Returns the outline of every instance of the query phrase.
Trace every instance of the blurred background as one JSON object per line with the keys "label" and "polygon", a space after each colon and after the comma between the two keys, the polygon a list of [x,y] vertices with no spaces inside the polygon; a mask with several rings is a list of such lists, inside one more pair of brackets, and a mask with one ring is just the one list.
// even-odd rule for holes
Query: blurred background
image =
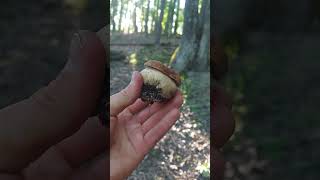
{"label": "blurred background", "polygon": [[73,34],[80,28],[95,31],[104,26],[107,22],[107,2],[99,0],[45,0],[41,1],[33,0],[28,1],[10,0],[5,0],[1,2],[0,11],[0,104],[0,108],[24,99],[32,94],[41,87],[46,85],[55,78],[64,65],[67,60],[69,44]]}
{"label": "blurred background", "polygon": [[122,89],[129,83],[131,75],[134,70],[142,71],[144,62],[151,60],[157,60],[173,68],[180,73],[183,80],[180,88],[184,96],[185,100],[182,109],[181,117],[169,132],[145,158],[138,168],[128,179],[146,180],[153,179],[157,180],[164,179],[209,179],[210,175],[210,154],[209,150],[210,142],[209,130],[210,124],[210,81],[209,62],[210,16],[210,0],[110,0],[110,23],[111,41],[110,47],[111,53],[110,72],[110,86],[111,94],[118,92]]}
{"label": "blurred background", "polygon": [[263,0],[259,1],[249,0],[238,1],[234,0],[225,1],[221,0],[215,0],[212,14],[215,39],[219,38],[230,61],[230,70],[222,83],[233,97],[234,103],[234,114],[237,124],[236,131],[231,140],[223,150],[227,160],[225,176],[226,180],[268,180],[272,179],[287,180],[311,180],[320,179],[319,169],[320,165],[320,110],[320,75],[319,71],[320,65],[320,1],[314,0]]}

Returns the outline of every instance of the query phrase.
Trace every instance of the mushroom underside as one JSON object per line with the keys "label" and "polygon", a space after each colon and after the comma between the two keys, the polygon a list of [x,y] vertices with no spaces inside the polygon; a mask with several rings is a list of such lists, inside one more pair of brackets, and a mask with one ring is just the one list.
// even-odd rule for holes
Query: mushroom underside
{"label": "mushroom underside", "polygon": [[163,97],[161,92],[162,92],[161,88],[157,88],[157,86],[152,85],[144,83],[142,87],[141,94],[141,98],[143,101],[152,103],[155,102],[162,102],[167,100],[164,96]]}

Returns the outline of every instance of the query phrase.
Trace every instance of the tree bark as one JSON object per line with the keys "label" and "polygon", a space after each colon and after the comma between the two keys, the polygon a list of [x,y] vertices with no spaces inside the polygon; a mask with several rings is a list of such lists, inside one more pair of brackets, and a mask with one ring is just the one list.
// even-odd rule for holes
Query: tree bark
{"label": "tree bark", "polygon": [[176,1],[177,0],[171,0],[170,3],[169,7],[167,20],[164,32],[168,37],[171,33],[172,35],[172,30],[173,18],[174,12]]}
{"label": "tree bark", "polygon": [[112,22],[111,20],[112,24],[112,31],[116,31],[116,24],[114,19],[117,13],[117,9],[118,3],[117,5],[117,0],[112,0],[111,4],[112,6],[112,17],[111,15],[112,19]]}
{"label": "tree bark", "polygon": [[202,0],[201,9],[201,10],[198,20],[198,25],[197,25],[199,29],[198,29],[197,33],[198,31],[198,35],[201,35],[204,27],[204,23],[206,23],[207,22],[206,15],[207,12],[205,12],[209,9],[206,7],[210,6],[210,4],[209,0]]}
{"label": "tree bark", "polygon": [[155,42],[156,45],[159,45],[160,43],[161,36],[162,30],[162,24],[161,24],[163,19],[165,6],[166,2],[166,0],[161,0],[161,5],[160,9],[161,9],[160,15],[157,22],[156,27]]}
{"label": "tree bark", "polygon": [[134,33],[137,33],[138,31],[137,21],[137,17],[136,12],[137,5],[135,2],[134,9],[132,18],[133,18]]}
{"label": "tree bark", "polygon": [[155,3],[155,8],[153,10],[152,18],[151,31],[154,32],[155,32],[155,27],[157,23],[158,13],[159,4],[159,0],[156,0]]}
{"label": "tree bark", "polygon": [[147,8],[145,18],[145,32],[147,36],[148,34],[148,24],[150,9],[150,0],[148,0]]}
{"label": "tree bark", "polygon": [[200,18],[203,14],[204,21],[200,23],[203,27],[201,28],[202,34],[199,44],[199,48],[197,54],[197,58],[195,59],[192,67],[195,67],[195,70],[198,71],[207,70],[209,66],[210,50],[210,0],[206,5],[204,10],[203,8],[204,13],[200,15]]}
{"label": "tree bark", "polygon": [[179,22],[179,18],[180,4],[180,0],[177,0],[176,13],[176,17],[174,29],[174,35],[177,35],[177,31]]}
{"label": "tree bark", "polygon": [[122,24],[122,22],[124,7],[124,0],[121,0],[120,4],[121,2],[120,9],[120,16],[118,26],[118,30],[121,31],[122,27],[121,28]]}
{"label": "tree bark", "polygon": [[172,67],[179,72],[181,72],[186,69],[189,64],[193,61],[196,55],[198,47],[198,43],[196,37],[197,26],[198,14],[198,0],[185,0],[184,18],[183,33],[178,52],[174,60],[173,59]]}

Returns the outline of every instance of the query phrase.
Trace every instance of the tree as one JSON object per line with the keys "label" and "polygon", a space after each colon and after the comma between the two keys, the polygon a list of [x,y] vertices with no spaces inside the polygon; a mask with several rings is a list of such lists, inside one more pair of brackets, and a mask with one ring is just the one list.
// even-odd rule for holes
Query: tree
{"label": "tree", "polygon": [[121,31],[122,27],[121,28],[122,25],[122,21],[123,15],[124,11],[123,13],[124,9],[124,4],[125,4],[124,0],[121,0],[120,10],[119,14],[120,12],[120,16],[118,26],[118,30]]}
{"label": "tree", "polygon": [[136,8],[137,10],[137,3],[135,3],[133,13],[132,19],[133,18],[134,33],[137,33],[138,32],[137,19]]}
{"label": "tree", "polygon": [[116,31],[116,25],[115,20],[114,20],[117,13],[118,3],[118,1],[116,0],[112,0],[111,4],[112,8],[112,17],[111,15],[112,21],[111,19],[112,25],[112,31]]}
{"label": "tree", "polygon": [[198,20],[199,20],[198,6],[199,0],[185,0],[184,20],[183,29],[183,33],[181,41],[176,53],[172,60],[172,67],[179,72],[181,72],[191,67],[195,70],[200,70],[198,71],[204,70],[208,67],[209,57],[210,30],[210,1],[207,1],[209,5],[202,7],[202,11],[204,11],[205,23],[202,23],[204,27],[202,32],[198,32],[199,30],[198,26],[199,24]]}
{"label": "tree", "polygon": [[174,29],[174,35],[177,35],[177,30],[179,22],[179,18],[180,4],[180,0],[177,0],[176,13],[176,17]]}
{"label": "tree", "polygon": [[[210,5],[209,0],[202,0],[201,9],[201,10],[198,20],[198,29],[199,27],[198,32],[201,33],[203,31],[205,20],[207,20],[206,18],[207,8]],[[210,24],[210,21],[209,22]]]}
{"label": "tree", "polygon": [[145,19],[145,32],[147,36],[148,34],[148,22],[149,18],[150,6],[150,0],[148,0],[146,12]]}
{"label": "tree", "polygon": [[152,18],[151,31],[153,32],[155,31],[155,27],[157,23],[158,15],[159,4],[159,0],[155,0],[154,5],[153,13],[152,14]]}
{"label": "tree", "polygon": [[164,32],[167,36],[172,33],[172,28],[173,20],[175,5],[177,0],[171,0],[169,6],[167,21],[166,23]]}
{"label": "tree", "polygon": [[166,4],[166,0],[161,0],[161,4],[160,11],[161,9],[160,15],[156,24],[156,27],[155,42],[156,45],[160,45],[160,41],[162,30],[162,24],[161,24],[163,19],[165,6]]}
{"label": "tree", "polygon": [[199,47],[197,55],[196,61],[194,61],[193,67],[196,67],[195,70],[201,70],[199,71],[206,69],[206,67],[208,67],[209,60],[210,58],[209,53],[210,55],[209,49],[210,51],[210,1],[206,0],[202,0],[207,2],[205,6],[202,6],[202,15],[199,17],[203,17],[203,22],[199,23],[201,27],[199,31],[203,32],[202,33],[202,35],[200,38]]}

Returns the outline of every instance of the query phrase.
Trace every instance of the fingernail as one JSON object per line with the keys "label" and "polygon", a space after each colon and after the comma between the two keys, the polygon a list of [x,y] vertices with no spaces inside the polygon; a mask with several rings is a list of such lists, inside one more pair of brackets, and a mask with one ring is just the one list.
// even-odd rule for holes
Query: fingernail
{"label": "fingernail", "polygon": [[68,63],[66,68],[68,69],[72,69],[74,70],[79,68],[83,65],[82,62],[87,58],[84,58],[83,54],[85,50],[88,50],[87,44],[88,42],[88,32],[90,31],[82,30],[77,31],[79,32],[74,33],[72,38],[69,52],[69,56]]}
{"label": "fingernail", "polygon": [[130,84],[134,84],[135,82],[136,77],[137,75],[137,71],[135,71],[132,73],[132,77],[130,83]]}
{"label": "fingernail", "polygon": [[78,62],[79,57],[78,57],[81,51],[81,49],[83,45],[82,38],[80,34],[81,33],[74,33],[71,42],[69,52],[69,58],[65,68],[68,70],[72,70],[76,69],[79,63]]}
{"label": "fingernail", "polygon": [[81,33],[76,32],[78,33],[74,33],[72,39],[70,49],[70,55],[74,53],[79,51],[82,48],[83,44],[83,39],[80,34]]}

